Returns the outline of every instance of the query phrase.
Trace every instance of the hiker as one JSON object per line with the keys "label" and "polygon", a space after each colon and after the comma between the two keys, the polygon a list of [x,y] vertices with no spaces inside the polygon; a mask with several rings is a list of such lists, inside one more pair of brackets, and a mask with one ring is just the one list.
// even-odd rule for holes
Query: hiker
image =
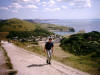
{"label": "hiker", "polygon": [[51,64],[51,59],[53,51],[53,47],[54,47],[52,40],[52,38],[49,38],[49,41],[45,43],[44,51],[45,51],[47,55],[47,59],[46,62],[47,64]]}

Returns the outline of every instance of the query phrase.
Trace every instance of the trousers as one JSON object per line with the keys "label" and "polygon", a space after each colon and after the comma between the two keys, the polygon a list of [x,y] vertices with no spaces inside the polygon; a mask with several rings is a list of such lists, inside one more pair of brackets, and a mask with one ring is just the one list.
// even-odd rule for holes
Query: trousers
{"label": "trousers", "polygon": [[47,59],[50,63],[52,55],[52,50],[46,50],[47,54]]}

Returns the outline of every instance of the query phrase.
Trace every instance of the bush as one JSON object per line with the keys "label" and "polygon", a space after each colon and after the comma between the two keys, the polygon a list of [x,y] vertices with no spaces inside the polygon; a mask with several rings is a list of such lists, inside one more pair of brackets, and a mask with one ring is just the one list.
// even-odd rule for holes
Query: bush
{"label": "bush", "polygon": [[41,28],[38,28],[33,31],[12,31],[8,33],[10,34],[6,37],[13,40],[20,40],[22,42],[28,42],[26,41],[36,42],[35,38],[36,39],[39,35],[40,39],[42,37],[46,37],[52,35],[53,33]]}
{"label": "bush", "polygon": [[33,35],[36,36],[46,37],[51,35],[55,33],[53,33],[48,31],[48,30],[40,28],[38,28],[33,31]]}
{"label": "bush", "polygon": [[95,52],[95,55],[93,56],[100,56],[100,33],[95,31],[91,32],[82,34],[75,34],[70,36],[70,38],[64,38],[61,40],[61,44],[60,45],[63,49],[68,51],[76,55],[87,55],[91,53]]}

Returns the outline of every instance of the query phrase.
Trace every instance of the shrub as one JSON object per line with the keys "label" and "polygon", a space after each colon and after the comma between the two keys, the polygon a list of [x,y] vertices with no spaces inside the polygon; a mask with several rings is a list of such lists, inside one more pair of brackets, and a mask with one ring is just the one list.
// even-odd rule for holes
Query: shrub
{"label": "shrub", "polygon": [[61,44],[60,45],[63,49],[68,51],[76,55],[87,55],[91,53],[95,52],[95,55],[93,56],[100,56],[99,53],[100,55],[100,33],[95,31],[91,32],[82,34],[75,34],[70,36],[70,38],[64,38],[61,40]]}

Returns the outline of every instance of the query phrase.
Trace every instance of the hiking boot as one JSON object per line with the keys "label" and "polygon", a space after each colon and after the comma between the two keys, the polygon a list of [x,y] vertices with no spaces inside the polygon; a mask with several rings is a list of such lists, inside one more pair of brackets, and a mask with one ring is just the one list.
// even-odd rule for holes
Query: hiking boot
{"label": "hiking boot", "polygon": [[48,63],[49,64],[51,64],[50,60]]}
{"label": "hiking boot", "polygon": [[47,59],[46,63],[48,64],[49,62]]}

